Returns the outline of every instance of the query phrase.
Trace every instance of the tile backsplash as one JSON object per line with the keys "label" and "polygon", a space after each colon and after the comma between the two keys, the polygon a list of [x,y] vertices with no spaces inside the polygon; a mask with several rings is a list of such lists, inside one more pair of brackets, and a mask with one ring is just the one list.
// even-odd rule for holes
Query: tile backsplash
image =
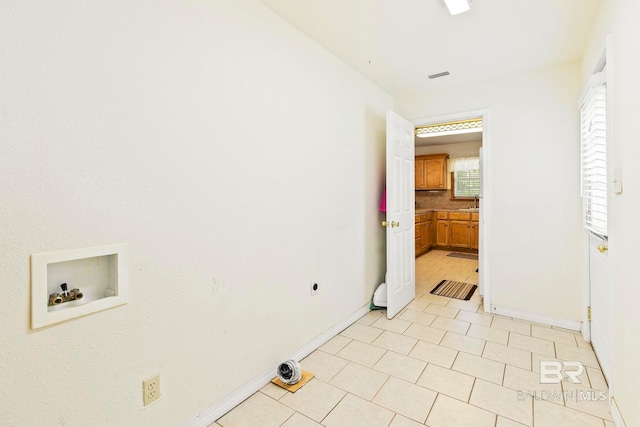
{"label": "tile backsplash", "polygon": [[443,190],[435,191],[428,191],[420,190],[415,192],[415,196],[416,208],[421,209],[457,209],[466,208],[473,205],[473,200],[451,200],[451,190],[441,191]]}

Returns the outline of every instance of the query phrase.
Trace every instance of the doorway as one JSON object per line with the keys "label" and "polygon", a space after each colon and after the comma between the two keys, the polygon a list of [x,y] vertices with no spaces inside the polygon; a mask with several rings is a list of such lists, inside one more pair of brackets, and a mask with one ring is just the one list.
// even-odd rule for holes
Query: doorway
{"label": "doorway", "polygon": [[[483,310],[491,313],[491,292],[489,279],[490,273],[489,253],[487,249],[489,245],[488,232],[490,228],[490,156],[490,126],[489,109],[458,113],[416,120],[412,121],[417,128],[444,123],[463,122],[478,119],[482,119],[482,131],[474,136],[471,132],[453,132],[430,139],[429,143],[417,142],[416,147],[416,155],[425,154],[433,154],[434,150],[444,153],[450,151],[455,154],[451,158],[471,157],[475,155],[481,157],[480,174],[480,186],[478,190],[479,200],[460,199],[457,204],[451,195],[454,191],[451,184],[451,175],[447,170],[447,187],[446,191],[433,192],[429,191],[422,194],[420,190],[416,191],[416,207],[430,199],[439,198],[443,200],[453,199],[454,204],[449,204],[450,208],[455,206],[459,209],[468,209],[473,212],[471,204],[479,204],[479,216],[478,225],[479,239],[477,243],[478,253],[478,283],[483,299]],[[462,207],[460,202],[470,204]]]}

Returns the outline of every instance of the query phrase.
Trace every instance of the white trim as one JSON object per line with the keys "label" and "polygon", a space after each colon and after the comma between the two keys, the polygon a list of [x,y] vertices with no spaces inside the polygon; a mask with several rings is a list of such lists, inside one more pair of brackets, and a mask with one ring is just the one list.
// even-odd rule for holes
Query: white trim
{"label": "white trim", "polygon": [[583,229],[583,243],[582,247],[583,265],[583,286],[582,307],[583,319],[581,332],[584,340],[587,342],[591,342],[590,338],[591,332],[591,326],[588,314],[588,310],[590,306],[590,276],[589,235],[587,231]]}
{"label": "white trim", "polygon": [[413,120],[414,126],[425,126],[440,123],[471,119],[481,117],[483,121],[482,144],[483,151],[482,184],[482,201],[480,204],[480,223],[479,272],[479,283],[483,283],[483,307],[486,312],[490,312],[491,304],[490,269],[490,249],[491,202],[491,131],[490,108],[448,114]]}
{"label": "white trim", "polygon": [[[181,425],[181,427],[207,427],[266,385],[275,377],[275,368],[269,369],[243,385],[231,393],[214,403],[194,418]],[[298,361],[302,359],[317,349],[370,311],[368,303],[356,311],[343,320],[309,342],[288,357],[283,357],[283,360],[292,359]]]}
{"label": "white trim", "polygon": [[535,313],[531,313],[503,307],[493,306],[492,307],[491,313],[536,323],[553,326],[575,331],[581,331],[582,327],[582,322],[552,317]]}
{"label": "white trim", "polygon": [[590,343],[590,321],[588,321],[588,314],[585,310],[584,318],[583,322],[581,324],[581,329],[580,331],[584,340],[588,343]]}
{"label": "white trim", "polygon": [[625,424],[614,398],[612,397],[611,397],[609,406],[612,417],[613,420],[616,427],[626,427],[626,424]]}
{"label": "white trim", "polygon": [[489,109],[482,111],[483,123],[483,163],[481,173],[482,200],[480,204],[480,227],[479,231],[480,235],[479,266],[479,283],[482,283],[483,293],[483,309],[488,312],[491,306],[491,285],[490,280],[491,264],[490,260],[491,232],[490,233],[492,217],[491,213],[492,203],[492,170],[491,155],[492,151],[491,138],[492,132],[491,117]]}
{"label": "white trim", "polygon": [[[614,192],[613,184],[613,174],[616,168],[614,162],[616,152],[614,132],[614,94],[615,82],[613,78],[614,72],[613,49],[612,45],[613,41],[612,35],[608,33],[605,40],[606,45],[604,70],[607,80],[607,118],[606,116],[607,126],[606,136],[607,142],[607,178],[608,182],[607,195],[609,201],[607,205],[607,218],[615,218],[614,212],[615,208],[614,198],[618,195]],[[610,340],[609,353],[610,357],[609,368],[609,377],[606,378],[609,386],[609,395],[613,397],[615,388],[615,362],[616,334],[614,326],[616,285],[615,274],[616,246],[615,221],[609,221],[607,227],[609,236],[607,240],[608,252],[609,274],[608,282],[610,287],[609,312],[612,320],[609,324],[609,334]],[[621,416],[619,421],[623,422]]]}
{"label": "white trim", "polygon": [[481,109],[479,110],[473,110],[464,112],[454,113],[413,120],[414,126],[424,126],[441,123],[471,119],[475,118],[482,117],[488,113],[488,109]]}

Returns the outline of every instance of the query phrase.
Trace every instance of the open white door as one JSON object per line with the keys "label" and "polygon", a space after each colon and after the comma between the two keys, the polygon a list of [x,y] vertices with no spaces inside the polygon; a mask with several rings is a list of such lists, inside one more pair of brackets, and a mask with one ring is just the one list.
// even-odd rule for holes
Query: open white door
{"label": "open white door", "polygon": [[414,140],[414,125],[394,112],[389,110],[387,114],[386,143],[386,210],[387,218],[384,224],[387,228],[387,273],[386,277],[387,291],[387,317],[391,319],[410,302],[415,298],[415,200],[414,155],[415,151]]}

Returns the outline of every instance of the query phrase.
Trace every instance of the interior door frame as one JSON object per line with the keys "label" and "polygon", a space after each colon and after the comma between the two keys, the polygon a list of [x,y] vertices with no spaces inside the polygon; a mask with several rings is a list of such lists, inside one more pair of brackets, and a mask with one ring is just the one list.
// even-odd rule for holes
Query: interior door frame
{"label": "interior door frame", "polygon": [[486,107],[485,109],[473,110],[413,120],[414,126],[423,126],[446,122],[457,121],[475,118],[483,118],[482,142],[483,152],[483,167],[481,173],[483,196],[480,206],[480,225],[479,232],[481,237],[479,247],[479,282],[482,282],[484,291],[483,302],[483,308],[485,312],[491,313],[491,303],[490,268],[491,226],[491,135],[490,109]]}

